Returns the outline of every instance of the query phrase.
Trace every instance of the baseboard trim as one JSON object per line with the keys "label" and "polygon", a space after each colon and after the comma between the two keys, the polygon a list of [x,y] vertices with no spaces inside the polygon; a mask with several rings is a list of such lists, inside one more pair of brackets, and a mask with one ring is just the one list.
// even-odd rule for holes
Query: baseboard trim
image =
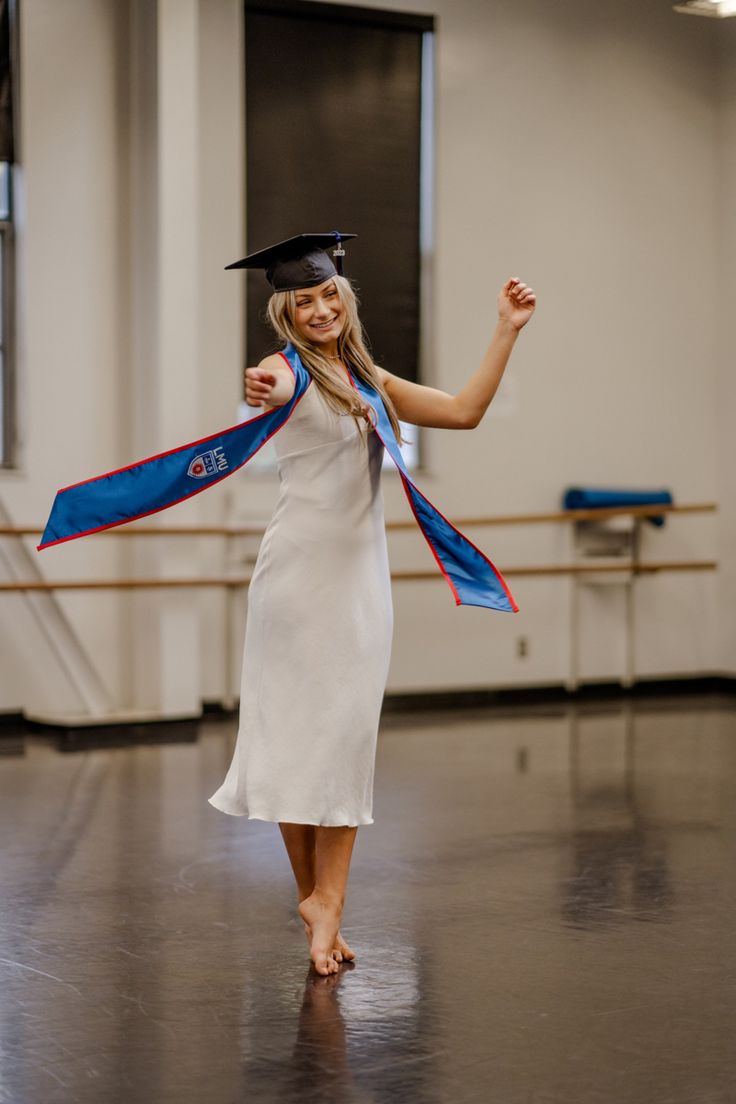
{"label": "baseboard trim", "polygon": [[24,729],[25,725],[25,719],[22,711],[0,711],[0,734],[7,732],[13,734]]}
{"label": "baseboard trim", "polygon": [[68,752],[108,748],[119,748],[143,744],[168,744],[193,743],[197,741],[201,716],[171,717],[140,717],[133,719],[110,718],[105,720],[23,717],[25,733],[51,739],[59,751]]}
{"label": "baseboard trim", "polygon": [[387,714],[432,709],[452,708],[456,709],[495,706],[553,704],[580,701],[665,697],[685,695],[712,694],[736,695],[736,677],[722,675],[642,679],[627,687],[616,679],[582,683],[573,691],[561,683],[500,688],[455,689],[401,693],[386,693],[382,712]]}
{"label": "baseboard trim", "polygon": [[[736,696],[736,676],[721,674],[640,679],[628,688],[616,679],[582,683],[576,690],[569,690],[563,683],[495,688],[487,687],[394,693],[390,692],[384,696],[382,715],[392,715],[431,710],[523,706],[628,699],[649,699],[704,695]],[[30,717],[18,711],[0,711],[0,740],[10,740],[30,734],[51,737],[62,752],[104,747],[114,748],[144,743],[189,743],[197,741],[201,722],[230,721],[238,716],[238,704],[230,706],[218,701],[207,701],[202,704],[201,716],[125,720],[118,718],[103,722]]]}

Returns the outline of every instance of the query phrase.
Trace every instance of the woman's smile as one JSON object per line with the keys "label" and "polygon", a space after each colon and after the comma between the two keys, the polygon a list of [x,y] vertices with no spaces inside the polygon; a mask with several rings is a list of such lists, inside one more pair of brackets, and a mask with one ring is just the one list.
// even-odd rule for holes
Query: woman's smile
{"label": "woman's smile", "polygon": [[334,323],[337,319],[337,314],[331,319],[322,323],[311,323],[312,327],[320,330],[324,330],[330,328]]}

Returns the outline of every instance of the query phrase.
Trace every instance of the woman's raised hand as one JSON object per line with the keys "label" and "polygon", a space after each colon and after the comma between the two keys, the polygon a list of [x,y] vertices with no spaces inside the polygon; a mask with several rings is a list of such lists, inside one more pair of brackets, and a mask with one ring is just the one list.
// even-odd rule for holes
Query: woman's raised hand
{"label": "woman's raised hand", "polygon": [[271,393],[278,379],[276,373],[260,367],[247,367],[245,371],[246,402],[251,406],[259,407],[263,404],[270,405],[278,405],[271,402]]}
{"label": "woman's raised hand", "polygon": [[532,289],[517,278],[511,278],[504,285],[498,297],[499,318],[508,322],[518,331],[526,324],[533,314],[536,304],[536,297]]}

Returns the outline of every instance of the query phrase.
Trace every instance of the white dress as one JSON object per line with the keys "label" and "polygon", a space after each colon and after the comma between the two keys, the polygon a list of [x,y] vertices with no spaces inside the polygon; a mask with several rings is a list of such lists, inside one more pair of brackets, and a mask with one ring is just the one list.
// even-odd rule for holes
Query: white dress
{"label": "white dress", "polygon": [[351,414],[336,414],[328,405],[312,380],[288,420],[274,436],[281,490],[275,511],[263,537],[249,588],[241,687],[240,722],[232,762],[222,785],[208,801],[220,811],[253,819],[331,826],[372,824],[373,785],[378,726],[391,655],[393,612],[381,483],[383,446],[374,431],[360,432]]}

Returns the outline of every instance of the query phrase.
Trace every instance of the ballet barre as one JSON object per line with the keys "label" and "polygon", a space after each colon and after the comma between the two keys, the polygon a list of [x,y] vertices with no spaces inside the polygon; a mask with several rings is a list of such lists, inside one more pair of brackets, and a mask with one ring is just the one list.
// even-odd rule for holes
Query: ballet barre
{"label": "ballet barre", "polygon": [[[472,516],[449,519],[457,527],[551,523],[568,523],[582,521],[601,521],[612,517],[625,515],[643,518],[668,514],[680,514],[717,512],[717,504],[713,503],[680,505],[651,505],[572,510],[528,514]],[[129,523],[89,535],[94,537],[197,536],[257,536],[265,532],[265,526],[247,526],[243,525],[225,526],[155,526],[151,525],[139,526]],[[41,535],[44,529],[36,526],[20,526],[0,525],[0,536],[12,536],[19,537]],[[403,520],[386,521],[386,530],[414,529],[416,525],[414,520]]]}
{"label": "ballet barre", "polygon": [[[172,578],[144,578],[122,579],[10,582],[0,582],[0,592],[70,590],[200,588],[241,588],[249,585],[250,577],[220,577]],[[503,575],[522,577],[560,575],[576,575],[634,571],[639,574],[669,571],[717,570],[717,561],[686,560],[682,561],[639,562],[628,564],[617,563],[606,565],[550,565],[540,566],[498,567]],[[442,581],[442,577],[435,570],[427,571],[391,571],[391,579],[395,581],[418,581],[430,579]]]}
{"label": "ballet barre", "polygon": [[[710,559],[665,560],[644,561],[640,557],[641,535],[646,518],[718,512],[717,503],[655,504],[532,513],[457,517],[449,520],[459,528],[548,524],[569,524],[573,535],[569,563],[525,566],[497,565],[502,575],[519,578],[570,577],[570,654],[567,685],[571,691],[579,686],[580,586],[624,585],[626,589],[626,658],[622,684],[629,687],[634,681],[634,587],[637,577],[666,572],[717,571],[718,562]],[[0,581],[0,593],[47,593],[51,602],[55,592],[108,590],[113,591],[195,589],[222,589],[227,595],[225,625],[228,672],[232,665],[232,640],[235,592],[250,585],[250,576],[239,573],[199,577],[44,580],[36,557],[25,548],[22,538],[40,535],[43,530],[36,526],[20,526],[0,524],[0,538],[11,538],[19,551],[23,549],[27,571],[10,570],[16,578]],[[262,538],[266,525],[138,525],[127,523],[89,536],[108,538],[224,538],[226,550],[235,538]],[[391,570],[393,582],[443,581],[434,568],[430,570]],[[414,519],[386,521],[387,532],[416,529]],[[606,522],[616,519],[628,519],[628,528],[605,527]],[[20,573],[35,575],[31,580],[16,577]],[[228,688],[225,700],[235,700]],[[66,626],[67,637],[72,626]]]}

